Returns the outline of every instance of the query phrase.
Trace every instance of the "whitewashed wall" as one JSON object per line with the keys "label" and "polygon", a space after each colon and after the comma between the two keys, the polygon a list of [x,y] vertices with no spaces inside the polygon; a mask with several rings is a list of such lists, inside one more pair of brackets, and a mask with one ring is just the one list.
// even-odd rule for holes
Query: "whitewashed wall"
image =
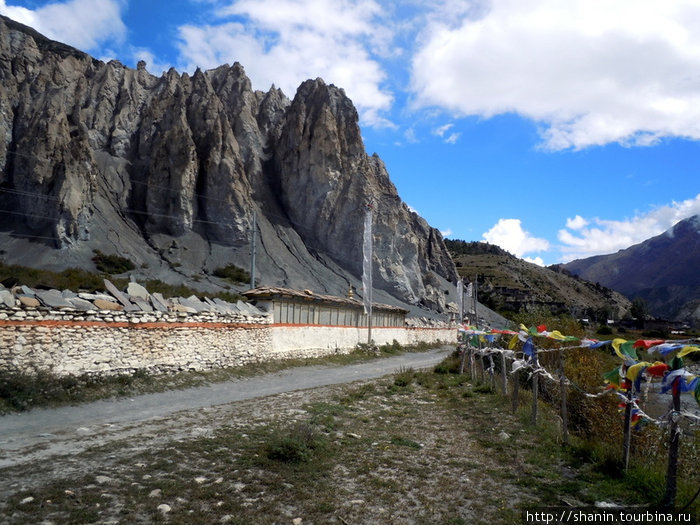
{"label": "whitewashed wall", "polygon": [[[143,369],[155,371],[198,370],[240,366],[247,363],[292,357],[311,357],[352,351],[359,343],[367,343],[367,329],[341,326],[295,325],[274,325],[270,316],[227,315],[212,313],[131,313],[103,311],[90,313],[17,308],[0,311],[0,369],[51,370],[60,375],[90,373],[109,374]],[[429,327],[405,327],[401,328],[372,328],[372,339],[379,345],[391,343],[395,340],[404,345],[426,342],[456,343],[457,329]]]}

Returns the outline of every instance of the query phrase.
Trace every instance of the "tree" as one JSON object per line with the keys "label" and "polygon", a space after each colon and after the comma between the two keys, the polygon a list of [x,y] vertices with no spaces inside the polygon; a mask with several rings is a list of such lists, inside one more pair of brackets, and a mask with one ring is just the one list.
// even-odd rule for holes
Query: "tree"
{"label": "tree", "polygon": [[640,297],[636,297],[632,302],[630,312],[632,317],[636,319],[636,326],[640,329],[644,327],[644,323],[646,318],[648,314],[648,305],[646,300]]}
{"label": "tree", "polygon": [[631,313],[632,317],[640,320],[644,320],[648,314],[648,305],[646,300],[640,297],[636,297],[632,302],[631,309]]}

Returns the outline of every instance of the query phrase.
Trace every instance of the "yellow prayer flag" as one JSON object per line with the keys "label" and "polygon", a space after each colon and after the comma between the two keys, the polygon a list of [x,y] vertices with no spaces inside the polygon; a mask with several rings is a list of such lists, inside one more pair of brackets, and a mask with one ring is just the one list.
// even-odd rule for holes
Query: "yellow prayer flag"
{"label": "yellow prayer flag", "polygon": [[561,332],[557,330],[553,330],[555,331],[550,332],[548,337],[555,340],[562,341],[566,340],[566,337],[561,334]]}
{"label": "yellow prayer flag", "polygon": [[519,334],[515,334],[511,339],[509,342],[508,347],[510,350],[514,349],[518,340],[519,340],[518,335]]}
{"label": "yellow prayer flag", "polygon": [[677,355],[677,357],[683,357],[693,352],[695,352],[700,351],[700,348],[695,346],[685,346]]}

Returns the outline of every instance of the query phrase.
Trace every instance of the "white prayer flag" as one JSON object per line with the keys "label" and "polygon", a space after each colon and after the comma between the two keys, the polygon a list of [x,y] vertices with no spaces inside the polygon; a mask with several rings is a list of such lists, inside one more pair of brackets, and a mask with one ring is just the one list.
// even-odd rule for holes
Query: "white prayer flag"
{"label": "white prayer flag", "polygon": [[369,315],[371,311],[372,295],[372,210],[368,208],[364,222],[363,245],[363,267],[362,284],[363,292],[364,312]]}
{"label": "white prayer flag", "polygon": [[458,306],[459,318],[459,322],[461,322],[463,317],[463,300],[464,288],[462,279],[459,279],[457,283],[457,296]]}

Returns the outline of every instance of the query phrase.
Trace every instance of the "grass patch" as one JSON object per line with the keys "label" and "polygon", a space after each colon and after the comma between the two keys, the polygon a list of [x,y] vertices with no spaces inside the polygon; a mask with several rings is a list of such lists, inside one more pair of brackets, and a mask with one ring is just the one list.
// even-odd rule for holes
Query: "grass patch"
{"label": "grass patch", "polygon": [[329,449],[327,440],[313,425],[303,422],[295,424],[289,428],[273,430],[269,440],[263,445],[262,450],[264,457],[273,460],[291,464],[308,463],[317,458]]}
{"label": "grass patch", "polygon": [[416,449],[420,449],[424,447],[421,444],[409,439],[398,436],[395,436],[390,439],[390,442],[392,445],[406,447]]}
{"label": "grass patch", "polygon": [[134,263],[127,258],[113,254],[107,255],[98,250],[94,250],[92,260],[99,272],[112,275],[125,273],[132,270],[136,267]]}
{"label": "grass patch", "polygon": [[[71,268],[58,272],[37,269],[16,265],[8,265],[0,261],[0,281],[7,286],[22,284],[32,287],[54,288],[60,290],[68,289],[73,291],[100,292],[104,290],[104,276],[109,276],[114,285],[119,289],[125,289],[129,282],[129,278],[113,278],[114,274],[121,273],[122,267],[118,264],[102,266],[104,269],[103,273],[95,273],[75,268]],[[160,293],[167,297],[187,297],[191,295],[201,295],[201,291],[184,285],[173,285],[154,279],[140,283],[151,293]],[[208,297],[217,298],[234,303],[240,300],[244,302],[248,299],[237,293],[226,291],[207,293]]]}

